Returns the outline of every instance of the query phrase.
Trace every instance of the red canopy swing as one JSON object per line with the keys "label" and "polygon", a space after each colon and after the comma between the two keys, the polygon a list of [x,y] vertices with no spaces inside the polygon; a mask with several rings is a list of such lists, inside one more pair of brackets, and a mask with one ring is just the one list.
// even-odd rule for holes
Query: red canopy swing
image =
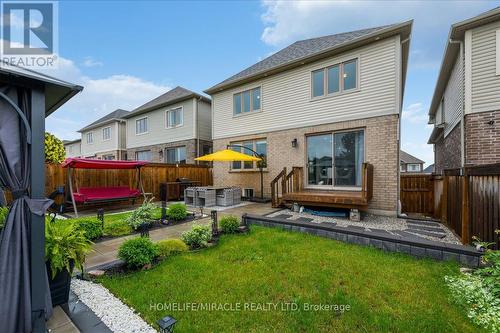
{"label": "red canopy swing", "polygon": [[[145,196],[140,171],[141,167],[149,163],[142,161],[118,161],[100,160],[76,158],[68,158],[62,163],[62,167],[68,168],[68,181],[72,204],[77,218],[78,215],[76,204],[87,204],[136,199],[141,195]],[[137,169],[137,188],[134,189],[127,186],[101,187],[80,187],[76,183],[76,192],[73,191],[72,174],[72,169]]]}

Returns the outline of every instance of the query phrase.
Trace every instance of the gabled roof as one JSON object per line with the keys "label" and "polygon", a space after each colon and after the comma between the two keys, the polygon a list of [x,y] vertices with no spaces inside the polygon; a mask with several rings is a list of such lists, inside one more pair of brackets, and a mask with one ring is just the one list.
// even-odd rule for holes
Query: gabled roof
{"label": "gabled roof", "polygon": [[281,50],[206,90],[205,92],[209,94],[219,91],[266,76],[277,73],[281,71],[326,57],[331,56],[336,53],[344,52],[350,49],[384,38],[398,34],[404,35],[402,39],[408,38],[411,31],[412,20],[401,23],[382,26],[320,37],[298,41]]}
{"label": "gabled roof", "polygon": [[491,10],[469,19],[456,23],[451,26],[448,38],[446,42],[446,46],[441,66],[433,96],[429,110],[430,122],[431,123],[440,103],[449,79],[456,59],[460,49],[460,44],[453,41],[463,41],[466,31],[492,22],[500,20],[500,6]]}
{"label": "gabled roof", "polygon": [[211,104],[211,101],[208,97],[204,96],[182,87],[178,86],[173,89],[159,96],[139,107],[131,111],[125,118],[129,118],[158,108],[166,106],[186,100],[192,98],[199,98]]}
{"label": "gabled roof", "polygon": [[400,162],[404,163],[405,164],[421,164],[425,163],[425,162],[410,154],[402,150],[400,150]]}
{"label": "gabled roof", "polygon": [[430,165],[423,170],[424,173],[433,173],[434,171],[434,164],[432,164]]}
{"label": "gabled roof", "polygon": [[79,130],[78,132],[82,132],[88,130],[116,121],[122,120],[126,115],[130,113],[131,112],[121,109],[117,109],[92,123],[85,127]]}
{"label": "gabled roof", "polygon": [[64,140],[62,141],[64,145],[67,145],[79,142],[81,142],[81,139],[77,139],[73,140]]}
{"label": "gabled roof", "polygon": [[47,116],[56,110],[84,88],[78,85],[73,84],[50,76],[30,69],[25,68],[5,62],[0,62],[0,75],[6,76],[8,81],[11,82],[26,83],[27,81],[36,82],[44,86],[45,90],[45,115]]}

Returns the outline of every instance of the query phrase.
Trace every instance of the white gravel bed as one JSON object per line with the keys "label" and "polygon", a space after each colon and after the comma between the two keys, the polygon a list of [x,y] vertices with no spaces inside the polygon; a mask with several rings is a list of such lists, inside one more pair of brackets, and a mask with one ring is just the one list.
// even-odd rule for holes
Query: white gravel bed
{"label": "white gravel bed", "polygon": [[[307,213],[300,213],[294,212],[288,209],[286,209],[270,214],[267,217],[274,217],[282,214],[293,215],[288,219],[292,220],[303,217],[314,219],[309,223],[335,223],[339,226],[357,226],[369,229],[373,228],[385,230],[390,232],[392,230],[403,230],[408,232],[408,224],[406,219],[394,217],[382,216],[370,214],[362,214],[362,220],[359,222],[351,221],[347,218],[318,216]],[[445,225],[441,225],[441,227],[447,236],[441,239],[434,237],[422,235],[416,235],[430,240],[456,244],[462,244],[456,237]]]}
{"label": "white gravel bed", "polygon": [[72,279],[71,288],[81,301],[85,304],[101,319],[104,324],[114,332],[123,333],[156,333],[157,331],[144,321],[134,310],[130,308],[117,298],[107,289],[101,285],[92,282],[76,279]]}

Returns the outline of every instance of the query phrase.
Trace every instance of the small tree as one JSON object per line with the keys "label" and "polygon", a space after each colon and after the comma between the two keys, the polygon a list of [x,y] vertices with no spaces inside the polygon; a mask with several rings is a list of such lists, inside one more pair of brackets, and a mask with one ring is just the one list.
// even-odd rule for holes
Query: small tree
{"label": "small tree", "polygon": [[58,164],[64,162],[66,155],[63,142],[51,133],[45,132],[45,162],[48,163]]}

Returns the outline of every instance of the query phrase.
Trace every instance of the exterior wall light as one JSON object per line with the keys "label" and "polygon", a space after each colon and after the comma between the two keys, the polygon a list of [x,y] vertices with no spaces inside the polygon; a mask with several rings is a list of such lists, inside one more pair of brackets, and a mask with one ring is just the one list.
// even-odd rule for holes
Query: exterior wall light
{"label": "exterior wall light", "polygon": [[292,147],[295,148],[298,146],[298,142],[297,138],[294,138],[291,143],[292,143]]}

